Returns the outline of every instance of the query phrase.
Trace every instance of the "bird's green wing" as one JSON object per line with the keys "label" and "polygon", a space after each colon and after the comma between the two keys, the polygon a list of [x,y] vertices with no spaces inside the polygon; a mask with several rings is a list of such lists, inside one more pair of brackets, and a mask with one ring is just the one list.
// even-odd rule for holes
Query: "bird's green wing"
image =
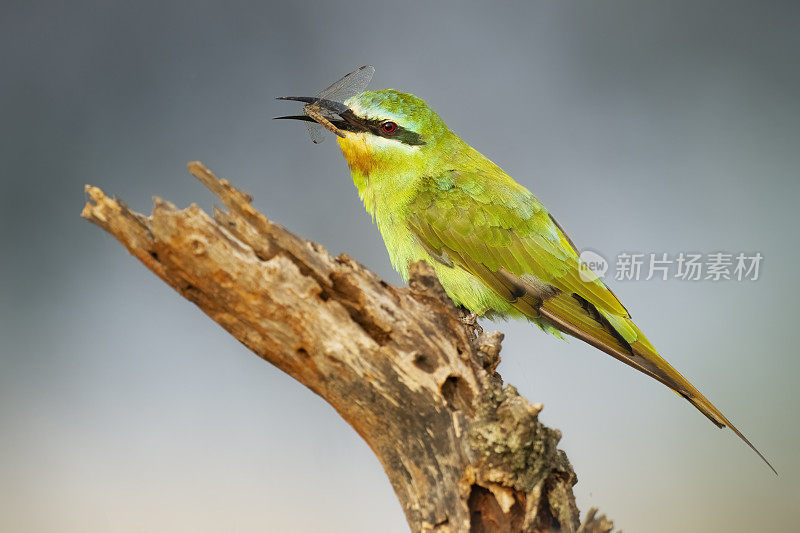
{"label": "bird's green wing", "polygon": [[481,172],[449,171],[426,180],[408,206],[407,218],[409,227],[421,244],[432,256],[444,259],[474,275],[526,316],[545,319],[555,327],[590,344],[663,383],[685,398],[719,427],[728,426],[769,465],[764,457],[707,398],[661,356],[633,322],[616,296],[597,277],[581,276],[581,262],[574,245],[537,199],[528,191],[506,176]]}
{"label": "bird's green wing", "polygon": [[528,191],[508,178],[494,179],[483,172],[448,171],[441,176],[430,178],[409,205],[409,226],[426,248],[435,254],[444,253],[492,287],[508,293],[509,298],[520,290],[513,285],[532,276],[564,293],[576,294],[597,308],[615,315],[628,317],[628,313],[613,293],[598,279],[582,279],[580,272],[581,260],[571,243],[539,201]]}

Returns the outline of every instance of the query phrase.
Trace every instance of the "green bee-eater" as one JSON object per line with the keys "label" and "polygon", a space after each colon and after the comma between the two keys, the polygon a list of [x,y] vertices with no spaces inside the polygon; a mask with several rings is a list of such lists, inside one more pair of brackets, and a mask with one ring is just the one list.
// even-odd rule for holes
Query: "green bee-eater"
{"label": "green bee-eater", "polygon": [[364,207],[378,225],[393,266],[406,281],[411,263],[422,259],[432,265],[445,291],[454,302],[481,316],[524,318],[556,336],[571,335],[599,349],[668,386],[691,403],[719,427],[729,427],[775,471],[768,461],[730,421],[668,362],[664,360],[632,320],[626,308],[598,277],[588,276],[574,244],[539,199],[454,133],[421,98],[395,90],[362,91],[372,74],[371,67],[361,67],[315,97],[282,97],[307,103],[303,115],[284,117],[317,122],[336,134]]}

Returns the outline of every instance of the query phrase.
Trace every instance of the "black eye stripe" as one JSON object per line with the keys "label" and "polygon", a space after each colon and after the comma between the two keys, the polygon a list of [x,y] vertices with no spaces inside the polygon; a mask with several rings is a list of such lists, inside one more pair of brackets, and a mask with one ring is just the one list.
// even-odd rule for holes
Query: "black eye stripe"
{"label": "black eye stripe", "polygon": [[425,143],[421,138],[421,136],[417,133],[406,129],[402,126],[393,122],[395,124],[395,128],[390,134],[383,130],[383,126],[386,120],[373,119],[365,121],[365,124],[370,132],[376,135],[384,137],[398,140],[406,144],[414,146],[424,145]]}
{"label": "black eye stripe", "polygon": [[385,132],[382,127],[389,119],[367,119],[357,116],[352,110],[348,109],[338,114],[342,118],[331,121],[339,128],[348,131],[366,131],[375,135],[396,140],[412,146],[418,146],[426,144],[418,133],[406,129],[395,122],[395,129],[390,133]]}

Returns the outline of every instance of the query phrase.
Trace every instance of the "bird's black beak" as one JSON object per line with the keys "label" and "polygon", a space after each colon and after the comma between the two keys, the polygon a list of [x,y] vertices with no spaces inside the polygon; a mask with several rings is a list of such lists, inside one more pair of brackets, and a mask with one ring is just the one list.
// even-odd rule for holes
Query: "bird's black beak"
{"label": "bird's black beak", "polygon": [[[277,97],[276,99],[280,100],[299,101],[308,104],[312,104],[323,109],[339,114],[340,114],[349,110],[347,106],[342,103],[322,98],[308,97],[286,96],[288,97]],[[280,119],[285,117],[276,117]]]}
{"label": "bird's black beak", "polygon": [[[302,102],[307,104],[302,115],[294,115],[275,117],[275,119],[288,119],[319,123],[340,137],[344,136],[341,130],[346,131],[358,131],[364,129],[364,121],[358,118],[345,104],[323,98],[309,97],[286,96],[288,97],[277,97],[276,99]],[[313,108],[317,108],[324,113],[309,113]],[[340,118],[334,118],[331,114],[339,115]],[[334,126],[337,131],[331,130],[330,125]]]}

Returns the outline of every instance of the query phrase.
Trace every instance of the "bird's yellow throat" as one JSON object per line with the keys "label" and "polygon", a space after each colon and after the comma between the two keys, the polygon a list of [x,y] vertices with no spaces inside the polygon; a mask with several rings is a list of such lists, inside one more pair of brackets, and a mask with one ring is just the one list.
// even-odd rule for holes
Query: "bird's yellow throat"
{"label": "bird's yellow throat", "polygon": [[375,158],[364,134],[346,133],[344,138],[337,138],[337,141],[352,172],[361,174],[366,177],[372,172],[375,167],[377,162]]}

